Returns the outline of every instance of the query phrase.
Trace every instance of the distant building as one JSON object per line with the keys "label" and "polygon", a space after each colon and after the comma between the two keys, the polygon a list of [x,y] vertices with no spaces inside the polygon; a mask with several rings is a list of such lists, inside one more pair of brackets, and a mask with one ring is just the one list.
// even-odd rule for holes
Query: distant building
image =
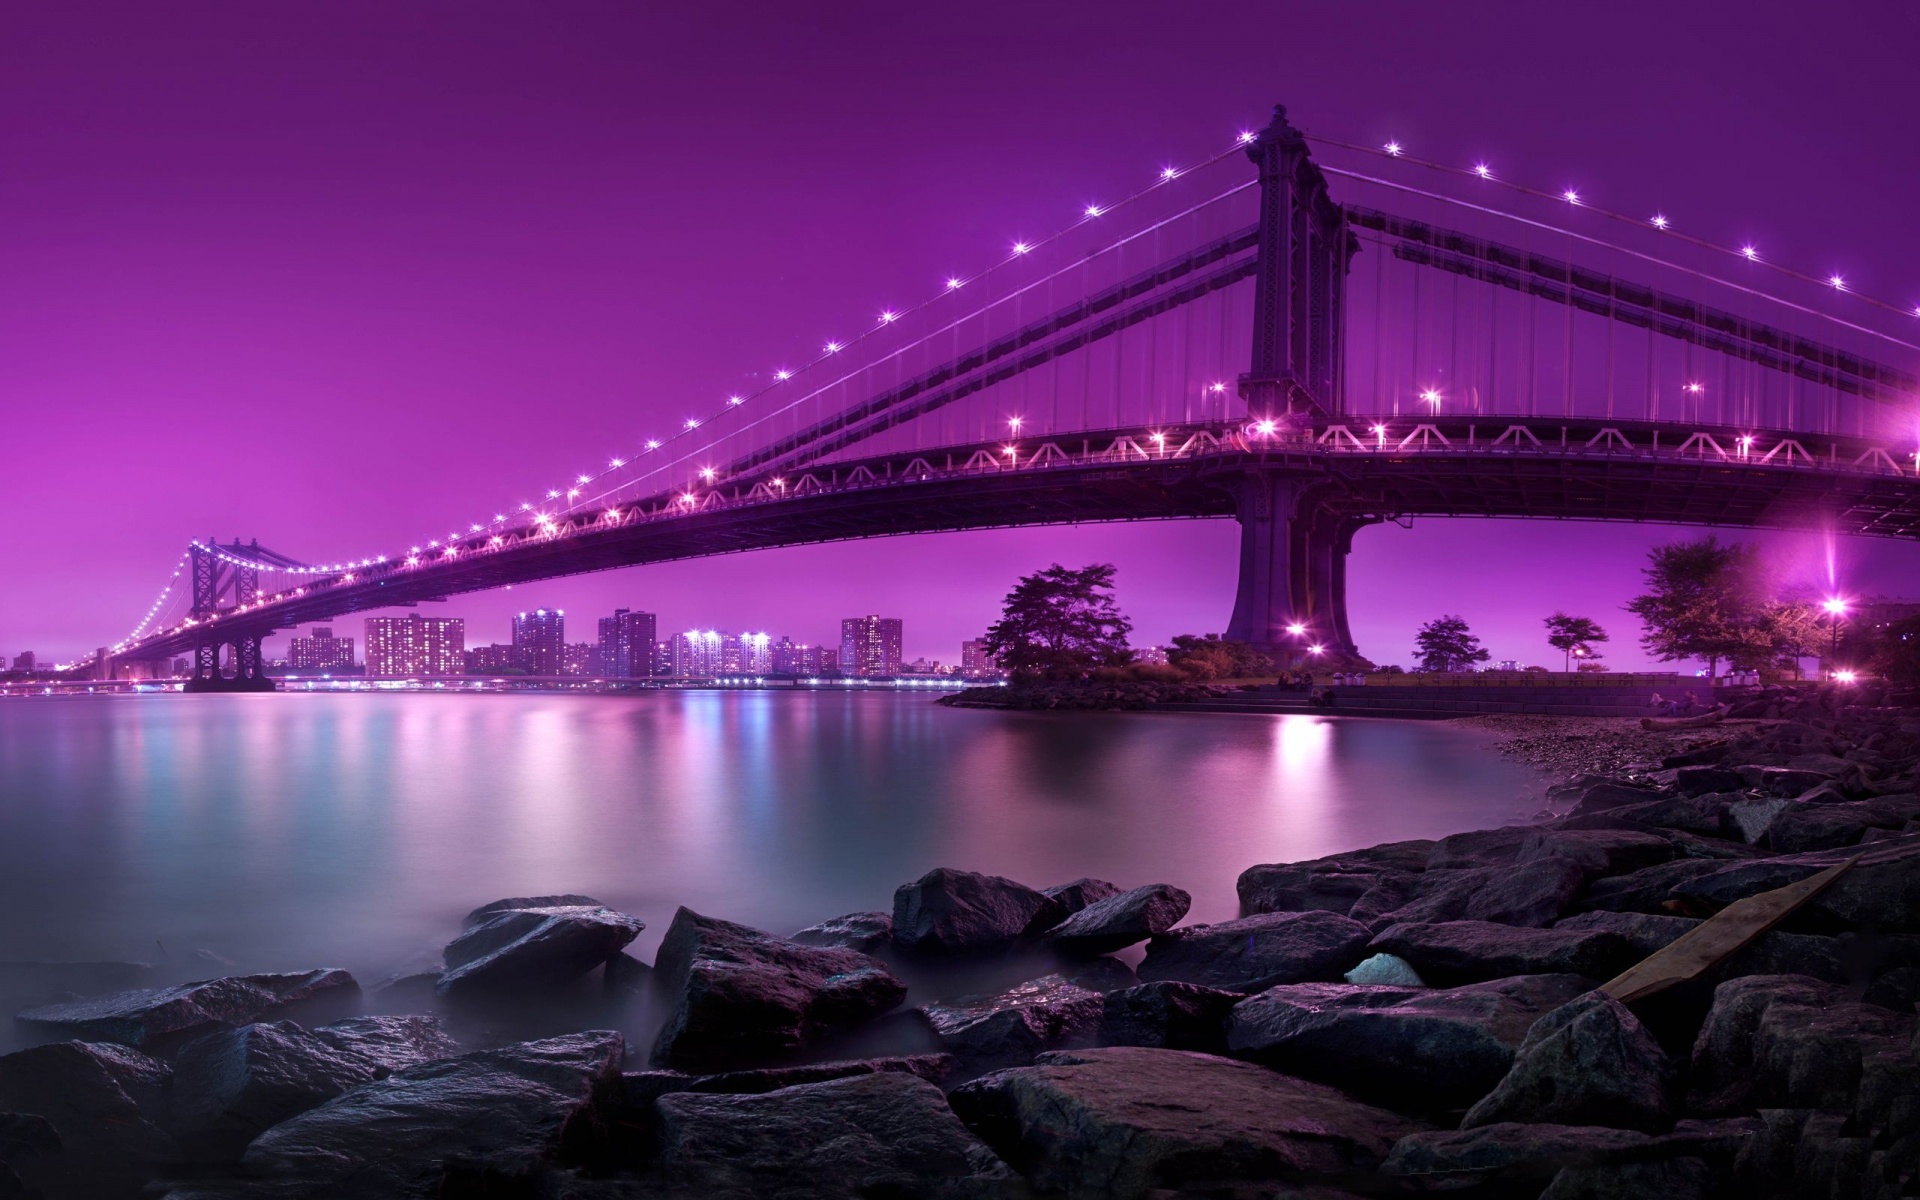
{"label": "distant building", "polygon": [[724,635],[714,630],[688,630],[673,638],[671,675],[683,678],[714,677],[726,673],[723,669],[723,649]]}
{"label": "distant building", "polygon": [[775,675],[790,676],[804,673],[799,669],[800,653],[806,648],[794,643],[789,636],[783,636],[769,646],[769,673]]}
{"label": "distant building", "polygon": [[771,640],[769,635],[764,633],[746,633],[737,638],[738,652],[738,667],[733,673],[758,677],[771,674]]}
{"label": "distant building", "polygon": [[816,677],[838,673],[838,652],[837,648],[795,643],[784,637],[769,648],[769,674],[799,677]]}
{"label": "distant building", "polygon": [[331,627],[314,627],[308,637],[291,638],[287,666],[291,670],[318,670],[325,671],[353,666],[355,662],[354,638],[335,638]]}
{"label": "distant building", "polygon": [[517,614],[513,623],[513,642],[516,652],[516,663],[531,676],[557,676],[564,673],[566,658],[566,645],[564,637],[564,610],[538,609]]}
{"label": "distant building", "polygon": [[903,667],[901,673],[906,675],[929,676],[940,676],[953,674],[952,668],[943,664],[938,660],[929,660],[923,656],[914,660]]}
{"label": "distant building", "polygon": [[374,617],[366,619],[366,674],[377,677],[412,677],[458,675],[464,673],[464,618],[436,618],[412,614],[405,617]]}
{"label": "distant building", "polygon": [[655,642],[653,653],[653,667],[652,674],[656,677],[667,677],[673,674],[673,638]]}
{"label": "distant building", "polygon": [[18,671],[32,671],[36,669],[36,654],[31,651],[23,651],[14,658],[12,669]]}
{"label": "distant building", "polygon": [[563,666],[560,673],[564,675],[586,676],[593,674],[594,661],[597,654],[597,648],[593,643],[568,643],[564,648]]}
{"label": "distant building", "polygon": [[[986,677],[1001,674],[997,658],[988,651],[985,639],[972,639],[962,642],[960,673],[968,677]],[[1164,661],[1164,653],[1160,660]]]}
{"label": "distant building", "polygon": [[653,675],[657,632],[656,614],[623,609],[616,609],[612,616],[600,618],[598,622],[598,673],[609,678],[641,678]]}
{"label": "distant building", "polygon": [[465,673],[469,675],[494,675],[509,671],[517,672],[523,669],[519,667],[516,648],[512,644],[494,643],[467,650],[464,655]]}
{"label": "distant building", "polygon": [[1168,663],[1167,648],[1162,646],[1148,646],[1135,649],[1133,661],[1136,663],[1164,665]]}
{"label": "distant building", "polygon": [[842,673],[857,677],[890,677],[900,675],[902,663],[902,623],[901,619],[870,616],[843,619],[839,660]]}

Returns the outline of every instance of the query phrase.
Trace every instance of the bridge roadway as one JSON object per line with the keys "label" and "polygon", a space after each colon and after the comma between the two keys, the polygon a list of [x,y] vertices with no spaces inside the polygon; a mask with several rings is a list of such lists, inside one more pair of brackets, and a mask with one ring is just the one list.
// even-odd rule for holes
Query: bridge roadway
{"label": "bridge roadway", "polygon": [[[211,620],[221,643],[368,610],[411,605],[475,591],[627,566],[809,543],[956,530],[1132,520],[1238,517],[1248,527],[1255,490],[1280,488],[1296,521],[1313,512],[1346,529],[1333,558],[1341,579],[1332,593],[1296,580],[1293,608],[1317,614],[1344,634],[1344,555],[1354,527],[1416,516],[1513,517],[1808,529],[1905,538],[1920,536],[1920,484],[1912,449],[1848,438],[1819,438],[1674,423],[1653,424],[1584,419],[1335,416],[1294,430],[1199,425],[1030,438],[1014,444],[984,443],[850,460],[718,483],[700,491],[663,494],[609,513],[581,514],[499,536],[478,535],[416,560],[389,561],[264,597],[256,606],[226,609]],[[115,655],[123,661],[187,654],[209,631],[204,621],[151,634]],[[1242,599],[1255,568],[1242,553]]]}

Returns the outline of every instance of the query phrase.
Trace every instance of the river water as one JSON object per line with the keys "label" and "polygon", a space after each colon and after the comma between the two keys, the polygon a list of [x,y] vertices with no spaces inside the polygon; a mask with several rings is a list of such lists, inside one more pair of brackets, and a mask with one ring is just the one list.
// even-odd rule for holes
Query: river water
{"label": "river water", "polygon": [[583,891],[649,922],[634,951],[649,960],[677,904],[782,933],[846,911],[890,908],[893,888],[939,864],[1002,874],[1039,887],[1091,874],[1128,886],[1165,880],[1193,893],[1192,921],[1236,916],[1235,876],[1247,866],[1504,823],[1534,811],[1540,782],[1529,770],[1495,756],[1485,735],[1439,723],[1292,716],[1008,713],[942,708],[923,695],[673,691],[637,694],[126,696],[0,701],[0,959],[134,959],[193,973],[191,955],[204,949],[250,970],[345,966],[366,980],[438,950],[471,907],[507,895]]}

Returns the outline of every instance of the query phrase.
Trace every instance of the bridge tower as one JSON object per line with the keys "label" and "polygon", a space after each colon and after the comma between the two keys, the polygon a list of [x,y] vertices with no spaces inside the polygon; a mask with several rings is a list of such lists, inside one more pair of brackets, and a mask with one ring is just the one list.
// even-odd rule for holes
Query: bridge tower
{"label": "bridge tower", "polygon": [[[189,550],[192,591],[191,616],[203,629],[195,645],[190,677],[183,690],[190,692],[247,692],[276,690],[275,682],[266,675],[260,635],[226,636],[208,622],[225,603],[252,605],[259,597],[259,568],[244,563],[258,560],[262,553],[257,541],[248,546],[235,539],[225,554],[211,537],[205,545],[194,543]],[[227,651],[228,663],[222,664],[223,650]]]}
{"label": "bridge tower", "polygon": [[[1348,227],[1344,209],[1330,197],[1324,173],[1312,162],[1305,137],[1287,121],[1284,107],[1276,105],[1271,122],[1247,146],[1261,188],[1251,368],[1237,383],[1256,441],[1283,452],[1290,442],[1312,438],[1313,424],[1343,412],[1343,335],[1346,276],[1358,243]],[[1265,648],[1286,662],[1302,656],[1311,644],[1340,654],[1356,652],[1346,617],[1346,561],[1354,532],[1367,522],[1345,515],[1338,487],[1322,476],[1277,464],[1252,466],[1233,484],[1242,532],[1237,593],[1226,636]]]}

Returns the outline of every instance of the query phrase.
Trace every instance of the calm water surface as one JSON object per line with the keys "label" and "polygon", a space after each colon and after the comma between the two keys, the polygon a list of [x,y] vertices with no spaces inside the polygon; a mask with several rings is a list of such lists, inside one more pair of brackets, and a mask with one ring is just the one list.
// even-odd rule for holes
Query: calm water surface
{"label": "calm water surface", "polygon": [[844,911],[890,907],[893,887],[941,864],[1002,874],[1039,887],[1091,874],[1125,885],[1169,881],[1194,894],[1193,921],[1235,916],[1234,878],[1245,866],[1500,823],[1533,810],[1536,776],[1492,754],[1485,736],[1439,723],[1324,718],[1124,714],[1009,714],[939,708],[923,695],[669,691],[639,695],[399,695],[137,696],[0,702],[0,959],[172,960],[202,947],[256,970],[341,965],[368,979],[444,944],[469,908],[504,895],[583,891],[649,921],[636,952],[649,959],[677,904],[783,933]]}

